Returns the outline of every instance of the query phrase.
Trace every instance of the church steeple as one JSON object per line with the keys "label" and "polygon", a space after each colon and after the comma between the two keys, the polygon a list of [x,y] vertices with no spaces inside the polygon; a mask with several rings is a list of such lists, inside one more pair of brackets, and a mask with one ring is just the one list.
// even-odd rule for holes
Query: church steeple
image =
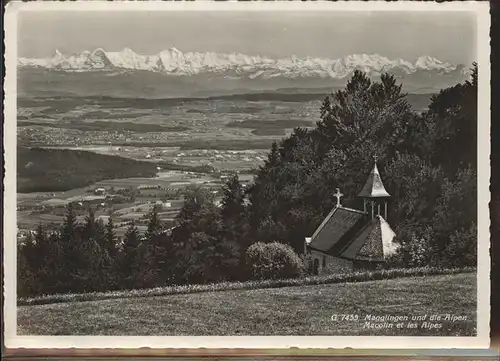
{"label": "church steeple", "polygon": [[386,190],[384,186],[379,172],[377,166],[377,157],[378,156],[374,155],[374,166],[368,177],[368,178],[364,186],[358,196],[363,198],[364,202],[364,211],[367,212],[367,204],[371,204],[372,219],[374,216],[376,206],[377,208],[377,215],[380,215],[380,206],[382,202],[384,205],[384,211],[385,219],[387,219],[387,199],[391,196]]}

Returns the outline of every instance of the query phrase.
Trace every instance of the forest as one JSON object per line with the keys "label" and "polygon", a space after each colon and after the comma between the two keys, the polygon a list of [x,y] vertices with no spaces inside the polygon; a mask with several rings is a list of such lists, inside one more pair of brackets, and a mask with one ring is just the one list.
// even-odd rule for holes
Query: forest
{"label": "forest", "polygon": [[143,177],[148,178],[156,176],[158,166],[165,170],[187,171],[205,173],[213,173],[213,168],[207,165],[186,165],[163,161],[155,162],[141,161],[114,155],[99,154],[89,151],[61,149],[30,148],[19,146],[17,150],[17,188],[19,193],[42,192],[54,192],[65,191],[90,185],[102,180],[124,178]]}
{"label": "forest", "polygon": [[300,277],[308,272],[302,252],[304,237],[310,236],[335,204],[334,191],[339,187],[345,196],[342,204],[359,209],[361,201],[356,197],[373,165],[373,155],[377,155],[379,168],[386,188],[392,196],[388,209],[388,220],[397,235],[396,241],[401,245],[397,254],[387,261],[387,268],[438,266],[444,268],[477,266],[477,64],[473,64],[470,80],[442,90],[431,98],[428,112],[415,112],[393,75],[383,74],[377,82],[357,70],[342,89],[325,97],[321,107],[321,116],[314,129],[296,128],[290,136],[272,144],[265,163],[256,173],[253,184],[245,190],[235,175],[223,188],[224,197],[220,206],[216,206],[212,194],[200,188],[189,188],[184,196],[185,202],[176,219],[176,227],[168,230],[159,220],[156,209],[151,210],[147,231],[143,234],[132,224],[123,239],[117,239],[112,221],[106,224],[96,220],[91,208],[85,222],[78,224],[70,203],[63,224],[58,232],[48,233],[42,225],[18,247],[18,296],[73,292],[87,292],[187,284],[198,284],[251,279]]}
{"label": "forest", "polygon": [[134,177],[152,177],[156,175],[156,165],[150,162],[138,161],[117,156],[98,154],[86,151],[59,149],[30,148],[19,146],[17,150],[17,187],[19,193],[40,192],[50,192],[63,191],[86,186],[107,179]]}

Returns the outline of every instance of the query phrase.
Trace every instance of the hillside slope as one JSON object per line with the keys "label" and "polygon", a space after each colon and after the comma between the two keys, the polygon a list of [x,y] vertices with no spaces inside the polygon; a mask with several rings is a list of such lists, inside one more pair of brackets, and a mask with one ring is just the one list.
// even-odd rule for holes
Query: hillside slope
{"label": "hillside slope", "polygon": [[[80,302],[18,307],[18,335],[225,335],[370,335],[471,336],[476,334],[476,274],[457,274],[436,276],[326,285],[286,287],[282,288],[201,293],[144,298],[127,298],[87,302]],[[365,319],[369,316],[408,316],[410,320],[405,322],[405,327],[398,329],[394,327],[367,327]],[[463,318],[454,322],[450,320],[430,321],[430,315],[447,315]],[[341,315],[358,315],[358,320],[341,319]],[[427,320],[411,321],[411,316],[425,316]],[[408,322],[419,324],[415,329],[406,327]],[[423,322],[439,326],[432,328],[424,326]],[[372,325],[379,325],[384,323],[370,321]],[[335,322],[333,315],[339,316]]]}
{"label": "hillside slope", "polygon": [[88,185],[106,179],[137,177],[151,177],[156,175],[156,164],[148,162],[141,162],[117,156],[103,155],[85,151],[79,151],[60,149],[47,149],[18,147],[17,154],[17,191],[21,193],[52,191],[63,191]]}

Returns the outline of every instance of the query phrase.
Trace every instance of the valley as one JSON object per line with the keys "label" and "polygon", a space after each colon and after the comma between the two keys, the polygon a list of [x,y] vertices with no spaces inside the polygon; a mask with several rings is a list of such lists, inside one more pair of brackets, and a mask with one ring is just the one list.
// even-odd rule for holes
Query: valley
{"label": "valley", "polygon": [[[252,182],[254,171],[263,164],[273,141],[278,141],[292,132],[295,127],[314,127],[319,117],[321,102],[327,93],[328,89],[310,90],[291,89],[279,91],[225,95],[197,98],[128,98],[108,96],[40,95],[19,95],[17,128],[18,146],[18,233],[21,240],[41,223],[50,229],[57,229],[63,220],[65,206],[71,202],[75,207],[79,221],[83,221],[90,205],[104,223],[110,216],[117,227],[117,235],[122,237],[132,221],[143,232],[147,221],[146,215],[154,205],[160,208],[160,217],[167,227],[173,227],[175,217],[183,203],[183,191],[188,187],[195,186],[210,189],[219,201],[221,187],[231,174],[238,174],[240,180],[245,186]],[[424,111],[432,94],[408,94],[408,100],[416,110]]]}

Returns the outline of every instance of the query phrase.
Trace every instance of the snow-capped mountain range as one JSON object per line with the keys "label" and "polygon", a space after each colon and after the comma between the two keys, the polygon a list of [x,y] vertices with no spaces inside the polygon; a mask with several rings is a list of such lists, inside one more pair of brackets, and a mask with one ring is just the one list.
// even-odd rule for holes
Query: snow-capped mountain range
{"label": "snow-capped mountain range", "polygon": [[118,52],[110,52],[99,48],[92,51],[85,51],[75,54],[63,54],[56,49],[54,57],[42,59],[18,58],[18,65],[22,67],[39,68],[68,72],[80,72],[121,70],[128,71],[146,71],[172,75],[185,76],[201,74],[218,74],[227,79],[269,79],[277,77],[292,78],[324,78],[343,79],[349,76],[356,69],[361,70],[372,76],[376,76],[384,72],[390,72],[402,77],[418,73],[427,73],[435,75],[446,75],[467,76],[468,70],[465,66],[443,62],[431,56],[421,56],[413,62],[401,59],[390,60],[386,57],[376,54],[356,54],[337,59],[309,57],[301,58],[294,56],[277,59],[261,56],[253,56],[237,53],[230,54],[209,52],[182,52],[175,48],[162,51],[154,55],[141,55],[128,48],[122,50]]}

